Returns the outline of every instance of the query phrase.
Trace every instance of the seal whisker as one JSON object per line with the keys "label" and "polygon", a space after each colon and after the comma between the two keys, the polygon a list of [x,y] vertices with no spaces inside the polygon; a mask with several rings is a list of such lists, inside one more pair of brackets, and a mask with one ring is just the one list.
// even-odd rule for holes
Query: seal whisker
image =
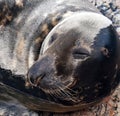
{"label": "seal whisker", "polygon": [[77,94],[77,92],[73,90],[66,86],[66,89],[71,92],[75,94]]}
{"label": "seal whisker", "polygon": [[65,90],[61,90],[69,97],[72,97],[72,95],[69,91]]}
{"label": "seal whisker", "polygon": [[[66,92],[71,96],[74,96],[70,93],[73,92],[75,93],[75,91],[74,91],[68,87],[63,85],[62,85],[61,89]],[[66,90],[63,89],[64,87],[65,89]]]}
{"label": "seal whisker", "polygon": [[59,91],[55,90],[52,94],[56,97],[60,97],[61,93]]}
{"label": "seal whisker", "polygon": [[53,90],[51,89],[49,90],[49,94],[55,101],[56,99],[55,100],[56,96],[59,96],[55,93],[54,95],[51,91]]}
{"label": "seal whisker", "polygon": [[66,92],[65,92],[63,88],[59,86],[58,87],[62,93],[64,93],[65,96],[71,96]]}
{"label": "seal whisker", "polygon": [[68,94],[64,92],[64,89],[63,91],[61,87],[56,85],[56,87],[59,89],[55,90],[54,89],[54,93],[53,90],[51,90],[52,94],[56,96],[54,97],[59,97],[64,96],[62,97],[71,96],[69,95]]}
{"label": "seal whisker", "polygon": [[63,89],[62,87],[58,86],[61,92],[61,94],[64,98],[65,96],[65,99],[68,99],[74,102],[79,101],[74,97],[73,96],[69,91]]}
{"label": "seal whisker", "polygon": [[[61,89],[65,87],[60,87],[62,92],[65,92],[63,93],[67,94],[67,98],[70,97],[68,98],[74,102],[77,102],[81,100],[78,100],[78,98],[74,96],[75,95],[70,92],[68,87],[67,86],[68,89]],[[74,92],[76,95],[75,91]],[[64,85],[63,84],[63,86],[64,86]]]}

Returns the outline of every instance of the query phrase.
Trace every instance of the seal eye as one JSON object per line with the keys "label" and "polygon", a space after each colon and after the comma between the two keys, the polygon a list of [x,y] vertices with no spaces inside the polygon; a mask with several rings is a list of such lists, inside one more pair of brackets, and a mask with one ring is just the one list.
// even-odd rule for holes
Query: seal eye
{"label": "seal eye", "polygon": [[81,48],[77,49],[79,48],[73,50],[73,55],[74,59],[83,59],[89,56],[90,56],[89,51],[87,51],[87,50],[83,48]]}

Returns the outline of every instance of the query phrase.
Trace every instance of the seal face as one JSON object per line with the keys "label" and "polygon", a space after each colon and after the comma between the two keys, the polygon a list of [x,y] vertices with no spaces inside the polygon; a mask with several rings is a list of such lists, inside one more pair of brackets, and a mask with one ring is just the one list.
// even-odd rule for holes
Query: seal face
{"label": "seal face", "polygon": [[43,43],[41,50],[39,59],[30,69],[28,73],[28,79],[33,86],[36,86],[43,90],[45,93],[55,97],[60,100],[64,104],[69,104],[88,103],[96,101],[110,94],[112,89],[117,85],[119,81],[117,73],[118,73],[117,54],[118,56],[118,39],[116,35],[115,31],[110,20],[100,14],[91,12],[79,12],[81,13],[76,13],[68,18],[65,19],[55,26],[47,36]]}
{"label": "seal face", "polygon": [[[61,105],[62,109],[66,106],[73,106],[74,110],[80,109],[77,107],[87,106],[91,103],[96,102],[111,94],[118,84],[120,80],[119,75],[119,48],[118,43],[119,40],[110,20],[104,16],[94,7],[86,0],[54,0],[40,1],[36,0],[32,1],[24,1],[20,0],[18,1],[12,1],[11,5],[7,4],[7,9],[0,11],[2,13],[2,17],[0,21],[0,25],[4,26],[3,30],[1,29],[0,43],[2,43],[0,47],[0,66],[5,69],[10,69],[16,75],[23,75],[26,77],[25,81],[31,85],[39,90],[37,97],[41,94],[46,95],[45,100],[48,99],[48,100]],[[19,7],[19,12],[15,11],[11,7],[15,5],[17,9]],[[4,14],[8,11],[13,14],[9,21],[10,14]],[[70,111],[68,107],[67,107],[66,111]],[[7,18],[4,23],[5,16]],[[34,91],[34,89],[30,89],[30,91]],[[47,106],[46,107],[47,111],[49,110]],[[43,110],[42,108],[38,110]]]}

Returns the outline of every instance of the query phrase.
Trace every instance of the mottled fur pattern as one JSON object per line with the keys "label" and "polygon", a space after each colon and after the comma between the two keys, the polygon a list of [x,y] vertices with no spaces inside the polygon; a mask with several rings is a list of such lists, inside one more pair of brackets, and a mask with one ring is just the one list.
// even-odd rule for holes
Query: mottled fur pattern
{"label": "mottled fur pattern", "polygon": [[73,106],[74,110],[80,109],[83,106],[88,106],[98,101],[111,94],[118,84],[120,80],[119,75],[119,71],[120,67],[119,63],[118,42],[119,40],[111,21],[100,13],[99,11],[86,0],[20,0],[1,0],[0,3],[0,62],[0,67],[6,70],[11,70],[14,75],[20,75],[24,76],[27,83],[31,88],[37,88],[41,94],[42,92],[48,97],[44,97],[44,99],[48,99],[49,101],[56,102],[57,105],[61,104],[66,106],[66,111],[69,111],[67,106]]}

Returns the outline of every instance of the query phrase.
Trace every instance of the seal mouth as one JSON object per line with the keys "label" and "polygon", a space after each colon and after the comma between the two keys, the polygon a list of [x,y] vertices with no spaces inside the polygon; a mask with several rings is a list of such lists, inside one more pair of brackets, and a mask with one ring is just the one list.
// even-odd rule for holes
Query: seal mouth
{"label": "seal mouth", "polygon": [[37,87],[42,90],[45,94],[50,96],[55,99],[58,99],[62,101],[67,101],[74,104],[75,103],[77,103],[81,101],[76,97],[78,93],[70,88],[74,87],[77,81],[76,79],[71,79],[71,81],[67,82],[69,81],[63,82],[65,83],[59,82],[56,83],[56,85],[55,83],[53,87],[52,85],[50,89],[50,87],[48,88],[44,88],[40,86],[40,82],[41,82],[44,76],[40,76],[42,77],[37,77],[37,78],[33,83],[33,80],[27,79],[26,84],[30,83],[29,84],[29,87]]}
{"label": "seal mouth", "polygon": [[[27,85],[29,82],[29,86],[36,87],[37,87],[47,94],[54,95],[58,94],[62,94],[67,91],[71,92],[74,91],[70,88],[74,87],[77,82],[77,80],[73,78],[70,78],[70,80],[60,81],[62,80],[58,79],[55,81],[51,80],[51,82],[54,82],[50,84],[49,82],[49,84],[46,82],[43,82],[42,82],[43,80],[43,79],[45,75],[42,75],[38,77],[34,80],[30,80],[32,79],[30,78],[27,79]],[[43,83],[41,85],[41,82]],[[45,87],[45,83],[46,83],[46,85]]]}
{"label": "seal mouth", "polygon": [[58,91],[62,91],[61,90],[63,91],[69,89],[70,90],[74,85],[75,87],[75,85],[77,82],[78,81],[72,78],[69,80],[67,80],[63,82],[58,79],[59,80],[53,81],[54,82],[46,86],[42,86],[41,83],[43,77],[39,77],[35,80],[37,81],[34,81],[34,86],[37,87],[38,87],[46,93],[49,94],[49,93],[53,94]]}
{"label": "seal mouth", "polygon": [[38,78],[39,79],[35,82],[37,82],[40,89],[46,94],[51,96],[53,98],[58,99],[64,101],[64,100],[70,102],[71,100],[71,103],[77,103],[81,101],[76,97],[78,94],[76,90],[75,92],[72,88],[77,82],[77,80],[73,79],[70,83],[70,81],[63,82],[65,83],[55,81],[57,82],[55,83],[54,84],[54,85],[50,87],[50,86],[46,88],[44,87],[39,86],[40,85],[40,81],[39,83],[38,81],[42,80]]}

